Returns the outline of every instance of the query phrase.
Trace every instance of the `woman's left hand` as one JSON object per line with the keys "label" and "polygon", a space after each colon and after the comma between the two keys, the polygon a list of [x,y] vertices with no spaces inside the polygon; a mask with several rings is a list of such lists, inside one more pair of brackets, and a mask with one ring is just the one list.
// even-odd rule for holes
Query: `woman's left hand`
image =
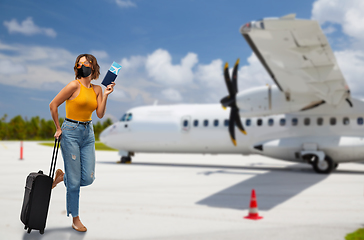
{"label": "woman's left hand", "polygon": [[115,84],[115,82],[113,82],[107,86],[104,92],[104,95],[108,96],[109,94],[113,92]]}

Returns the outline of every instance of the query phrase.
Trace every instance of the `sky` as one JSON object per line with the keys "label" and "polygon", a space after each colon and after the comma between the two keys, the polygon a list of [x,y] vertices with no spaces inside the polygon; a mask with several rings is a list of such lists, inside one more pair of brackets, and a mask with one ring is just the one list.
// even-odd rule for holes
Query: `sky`
{"label": "sky", "polygon": [[[10,118],[20,115],[29,119],[34,116],[51,119],[48,105],[61,89],[74,79],[73,67],[77,56],[83,53],[91,53],[96,57],[101,68],[100,78],[92,83],[99,85],[113,61],[123,66],[116,81],[115,90],[108,99],[106,115],[116,122],[129,109],[134,107],[155,104],[208,103],[218,103],[227,93],[222,73],[225,62],[233,66],[236,60],[240,58],[238,81],[239,90],[269,84],[274,84],[239,32],[239,27],[248,22],[268,17],[279,17],[295,12],[298,19],[316,19],[320,24],[330,43],[345,78],[354,97],[364,98],[364,67],[364,0],[310,0],[298,1],[280,0],[276,1],[262,0],[249,1],[241,0],[106,0],[90,1],[0,0],[0,118],[5,114]],[[65,117],[64,104],[59,107],[60,117]],[[93,121],[99,120],[94,113]]]}

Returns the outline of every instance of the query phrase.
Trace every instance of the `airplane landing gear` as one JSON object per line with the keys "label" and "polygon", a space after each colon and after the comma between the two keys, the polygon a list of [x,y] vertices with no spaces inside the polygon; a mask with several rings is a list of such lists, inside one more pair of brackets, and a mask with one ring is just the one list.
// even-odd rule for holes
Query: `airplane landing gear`
{"label": "airplane landing gear", "polygon": [[132,161],[130,156],[122,156],[119,163],[126,164],[130,164]]}
{"label": "airplane landing gear", "polygon": [[335,164],[337,168],[337,166],[330,157],[326,155],[324,159],[324,160],[321,161],[320,162],[318,157],[315,157],[315,158],[312,163],[313,168],[316,173],[327,174],[331,172],[335,167]]}

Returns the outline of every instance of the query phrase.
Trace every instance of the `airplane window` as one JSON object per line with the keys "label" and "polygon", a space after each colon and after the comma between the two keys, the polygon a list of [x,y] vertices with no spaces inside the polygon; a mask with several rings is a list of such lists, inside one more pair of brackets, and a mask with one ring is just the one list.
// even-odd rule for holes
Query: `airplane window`
{"label": "airplane window", "polygon": [[226,119],[224,121],[224,126],[227,126],[225,127],[229,126],[229,121],[230,120]]}
{"label": "airplane window", "polygon": [[286,119],[285,118],[281,118],[280,120],[280,124],[281,126],[285,126],[286,122]]}
{"label": "airplane window", "polygon": [[268,125],[271,126],[273,126],[274,122],[274,121],[271,117],[268,121]]}
{"label": "airplane window", "polygon": [[131,121],[132,119],[132,113],[129,113],[127,118],[126,121]]}
{"label": "airplane window", "polygon": [[310,124],[310,118],[305,118],[304,120],[304,124],[305,126],[309,126]]}
{"label": "airplane window", "polygon": [[257,119],[257,125],[260,126],[261,126],[263,122],[262,119]]}
{"label": "airplane window", "polygon": [[198,122],[199,124],[198,120],[194,120],[194,127],[198,127]]}
{"label": "airplane window", "polygon": [[293,118],[292,121],[292,126],[297,126],[298,124],[298,119],[297,118]]}
{"label": "airplane window", "polygon": [[127,116],[127,114],[124,114],[120,120],[121,121],[125,121]]}
{"label": "airplane window", "polygon": [[332,117],[331,119],[330,117],[330,124],[332,125],[336,125],[336,118]]}
{"label": "airplane window", "polygon": [[184,120],[183,122],[183,126],[186,127],[188,127],[188,120]]}
{"label": "airplane window", "polygon": [[345,125],[349,125],[350,121],[348,117],[344,117],[343,120],[343,124]]}
{"label": "airplane window", "polygon": [[318,118],[317,121],[317,125],[321,126],[322,124],[323,126],[323,118]]}
{"label": "airplane window", "polygon": [[246,119],[246,124],[244,125],[249,126],[251,125],[251,119]]}
{"label": "airplane window", "polygon": [[133,117],[133,114],[129,113],[128,116],[125,117],[125,121],[129,122],[129,120],[130,122]]}
{"label": "airplane window", "polygon": [[358,125],[363,125],[363,118],[362,117],[358,117],[357,122]]}
{"label": "airplane window", "polygon": [[216,118],[214,121],[214,125],[216,128],[219,124],[219,122]]}
{"label": "airplane window", "polygon": [[208,125],[208,120],[204,120],[204,126],[207,127]]}

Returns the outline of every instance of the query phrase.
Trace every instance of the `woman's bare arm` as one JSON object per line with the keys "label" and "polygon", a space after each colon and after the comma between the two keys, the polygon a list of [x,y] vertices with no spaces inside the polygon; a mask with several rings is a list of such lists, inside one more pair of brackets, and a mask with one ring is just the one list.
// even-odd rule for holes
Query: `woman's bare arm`
{"label": "woman's bare arm", "polygon": [[113,81],[112,84],[108,85],[103,94],[102,91],[101,87],[96,85],[95,87],[95,91],[97,95],[97,101],[98,105],[96,109],[96,113],[99,118],[102,119],[105,114],[106,110],[106,106],[108,95],[112,92],[115,85],[115,84]]}
{"label": "woman's bare arm", "polygon": [[49,105],[52,118],[55,124],[56,128],[56,132],[54,136],[56,138],[58,138],[61,134],[62,133],[58,117],[58,106],[71,97],[73,93],[77,90],[78,86],[77,82],[73,81],[72,81],[61,90],[51,102]]}

